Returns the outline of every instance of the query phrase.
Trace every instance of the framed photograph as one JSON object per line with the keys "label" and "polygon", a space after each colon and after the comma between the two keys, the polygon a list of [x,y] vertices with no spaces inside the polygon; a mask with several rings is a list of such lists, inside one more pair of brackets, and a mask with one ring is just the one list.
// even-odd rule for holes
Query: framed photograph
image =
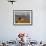
{"label": "framed photograph", "polygon": [[13,10],[13,24],[16,25],[32,25],[32,10]]}

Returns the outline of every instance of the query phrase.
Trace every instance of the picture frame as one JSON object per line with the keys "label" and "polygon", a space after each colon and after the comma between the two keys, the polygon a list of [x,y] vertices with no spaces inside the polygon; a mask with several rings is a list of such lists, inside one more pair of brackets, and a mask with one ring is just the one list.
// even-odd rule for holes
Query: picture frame
{"label": "picture frame", "polygon": [[13,24],[16,25],[32,25],[32,10],[13,10]]}

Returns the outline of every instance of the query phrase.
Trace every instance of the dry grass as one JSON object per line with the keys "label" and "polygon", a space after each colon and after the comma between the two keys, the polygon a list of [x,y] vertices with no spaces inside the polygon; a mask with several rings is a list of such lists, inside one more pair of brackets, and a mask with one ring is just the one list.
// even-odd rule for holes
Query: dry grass
{"label": "dry grass", "polygon": [[30,20],[26,18],[24,18],[18,19],[20,18],[16,19],[16,23],[30,23]]}

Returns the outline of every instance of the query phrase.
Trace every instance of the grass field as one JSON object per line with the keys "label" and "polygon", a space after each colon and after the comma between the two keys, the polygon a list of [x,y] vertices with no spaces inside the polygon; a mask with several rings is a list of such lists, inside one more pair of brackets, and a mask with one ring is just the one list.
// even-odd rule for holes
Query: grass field
{"label": "grass field", "polygon": [[22,18],[17,18],[16,21],[16,23],[30,23],[30,19],[21,17]]}

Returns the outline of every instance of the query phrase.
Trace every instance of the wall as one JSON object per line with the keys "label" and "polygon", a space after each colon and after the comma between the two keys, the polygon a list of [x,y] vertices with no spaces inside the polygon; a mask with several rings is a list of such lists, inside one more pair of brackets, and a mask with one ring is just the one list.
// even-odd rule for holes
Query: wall
{"label": "wall", "polygon": [[[34,40],[41,41],[39,40],[44,40],[42,41],[46,40],[46,1],[44,0],[17,0],[16,3],[15,2],[13,6],[10,2],[9,2],[6,0],[0,0],[0,40],[12,40],[10,39],[15,40],[15,38],[16,38],[18,33],[20,32],[24,32],[29,33],[31,34],[31,38]],[[14,26],[13,23],[13,9],[16,10],[33,10],[33,25],[31,26]]]}

